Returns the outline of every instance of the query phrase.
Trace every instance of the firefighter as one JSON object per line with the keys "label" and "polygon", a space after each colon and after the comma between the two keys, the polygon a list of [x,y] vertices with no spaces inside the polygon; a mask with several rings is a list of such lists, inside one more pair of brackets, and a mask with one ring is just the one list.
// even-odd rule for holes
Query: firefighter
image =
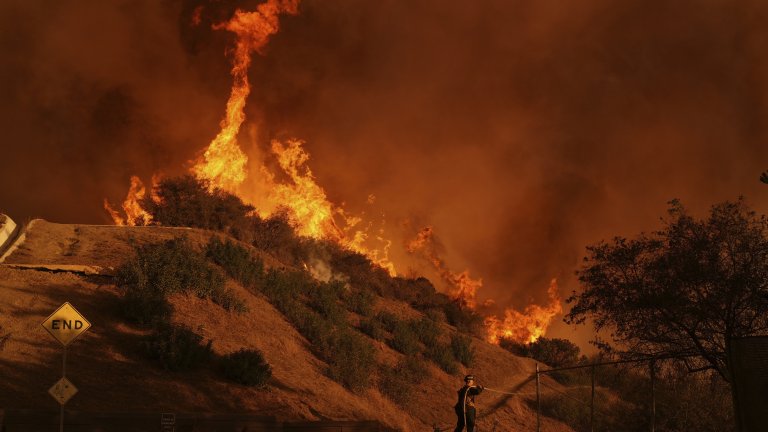
{"label": "firefighter", "polygon": [[458,395],[458,400],[454,408],[457,416],[457,425],[453,432],[462,432],[466,425],[467,432],[474,432],[476,414],[475,401],[475,396],[479,394],[484,390],[484,386],[475,386],[474,375],[468,375],[464,377],[465,385],[457,391]]}

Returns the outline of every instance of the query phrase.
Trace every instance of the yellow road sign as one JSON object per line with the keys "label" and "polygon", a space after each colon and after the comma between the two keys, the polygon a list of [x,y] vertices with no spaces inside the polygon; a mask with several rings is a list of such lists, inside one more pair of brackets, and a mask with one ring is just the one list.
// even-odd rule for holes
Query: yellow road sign
{"label": "yellow road sign", "polygon": [[66,404],[69,399],[75,395],[78,391],[76,387],[68,380],[64,377],[63,377],[49,389],[49,394],[55,399],[62,405]]}
{"label": "yellow road sign", "polygon": [[61,306],[42,323],[42,326],[55,338],[63,345],[66,346],[91,326],[90,322],[77,311],[69,302],[66,302]]}

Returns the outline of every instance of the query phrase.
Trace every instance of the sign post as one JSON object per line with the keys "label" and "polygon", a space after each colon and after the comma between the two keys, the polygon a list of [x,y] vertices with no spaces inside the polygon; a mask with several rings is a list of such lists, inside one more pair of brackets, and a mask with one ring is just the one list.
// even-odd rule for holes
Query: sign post
{"label": "sign post", "polygon": [[64,414],[64,405],[77,393],[77,389],[66,377],[66,370],[67,348],[70,343],[79,336],[90,328],[91,323],[75,309],[69,302],[65,302],[44,321],[42,325],[49,333],[63,345],[62,374],[62,378],[49,389],[49,393],[60,405],[60,432],[63,432]]}

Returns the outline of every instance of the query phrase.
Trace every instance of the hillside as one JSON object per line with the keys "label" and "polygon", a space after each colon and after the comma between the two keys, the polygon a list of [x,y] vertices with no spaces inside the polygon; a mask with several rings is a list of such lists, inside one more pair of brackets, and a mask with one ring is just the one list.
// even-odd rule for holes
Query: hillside
{"label": "hillside", "polygon": [[[341,420],[374,419],[402,431],[430,431],[434,423],[445,429],[454,424],[453,403],[462,376],[470,371],[489,387],[529,395],[509,395],[487,392],[479,398],[479,424],[489,431],[496,421],[500,430],[535,430],[535,413],[527,404],[534,387],[529,383],[517,391],[535,368],[534,360],[519,357],[474,337],[476,356],[471,371],[462,366],[454,377],[429,362],[427,378],[414,391],[413,400],[403,409],[372,387],[356,394],[325,375],[327,365],[311,352],[308,342],[264,296],[229,279],[226,283],[245,303],[249,312],[240,314],[226,311],[209,300],[190,295],[173,295],[170,300],[174,308],[173,322],[186,324],[210,341],[216,354],[226,354],[244,347],[261,349],[274,374],[266,389],[256,389],[228,382],[207,369],[184,372],[167,372],[139,354],[141,341],[148,331],[123,321],[120,309],[121,293],[114,281],[113,270],[135,254],[135,246],[185,236],[191,244],[201,247],[219,233],[189,228],[68,225],[36,220],[29,224],[19,245],[0,265],[0,377],[0,408],[57,408],[57,404],[46,391],[61,376],[61,347],[39,324],[58,306],[68,300],[93,323],[91,329],[70,346],[66,373],[80,391],[66,406],[72,410],[97,411],[256,412],[286,420]],[[422,315],[403,301],[376,296],[375,308],[404,318]],[[402,355],[382,342],[373,340],[378,363],[394,364]],[[278,259],[248,246],[269,268],[285,266]],[[567,426],[544,417],[542,431],[571,431]],[[446,334],[456,330],[442,323]],[[545,377],[550,386],[559,385]]]}

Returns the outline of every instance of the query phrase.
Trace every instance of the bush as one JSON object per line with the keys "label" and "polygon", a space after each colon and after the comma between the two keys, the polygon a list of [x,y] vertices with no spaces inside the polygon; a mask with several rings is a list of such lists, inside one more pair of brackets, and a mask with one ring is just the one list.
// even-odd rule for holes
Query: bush
{"label": "bush", "polygon": [[285,305],[293,303],[308,291],[315,284],[306,273],[294,271],[270,269],[267,273],[262,287],[262,291],[276,307],[282,311],[286,310]]}
{"label": "bush", "polygon": [[231,289],[225,288],[212,293],[211,298],[213,302],[228,311],[234,311],[238,313],[243,313],[248,311],[248,308],[244,300],[240,299]]}
{"label": "bush", "polygon": [[431,320],[439,324],[446,323],[447,319],[444,310],[432,308],[425,311],[425,315]]}
{"label": "bush", "polygon": [[451,349],[456,360],[457,360],[467,367],[471,366],[474,359],[475,351],[472,346],[472,342],[470,337],[458,334],[451,334]]}
{"label": "bush", "polygon": [[441,344],[437,344],[430,348],[427,352],[428,357],[439,367],[448,374],[455,375],[458,371],[458,366],[455,360],[451,348],[447,345]]}
{"label": "bush", "polygon": [[394,368],[385,367],[380,370],[379,388],[382,393],[395,403],[403,407],[407,406],[413,400],[413,388],[424,381],[428,373],[426,365],[423,360],[413,356],[404,357]]}
{"label": "bush", "polygon": [[451,301],[444,305],[444,310],[448,323],[454,326],[461,332],[472,334],[479,334],[482,330],[483,318],[473,310],[467,307],[461,301]]}
{"label": "bush", "polygon": [[382,323],[378,319],[374,318],[369,318],[360,321],[360,330],[375,340],[379,341],[383,341],[385,338],[385,330]]}
{"label": "bush", "polygon": [[399,325],[400,321],[398,317],[391,313],[384,311],[378,313],[376,317],[379,322],[381,322],[385,329],[389,332],[394,332],[395,328]]}
{"label": "bush", "polygon": [[198,366],[210,359],[212,352],[210,339],[204,346],[201,342],[203,338],[185,326],[167,324],[157,328],[143,344],[148,357],[159,362],[162,367],[167,370],[177,371],[190,369]]}
{"label": "bush", "polygon": [[206,256],[225,270],[229,276],[236,280],[244,287],[253,287],[263,278],[264,274],[263,260],[253,258],[248,250],[243,247],[229,241],[223,242],[217,237],[213,237],[209,242],[206,248]]}
{"label": "bush", "polygon": [[258,221],[255,225],[253,233],[253,239],[252,243],[256,248],[267,251],[281,261],[290,264],[299,264],[300,258],[304,256],[301,239],[297,236],[293,227],[290,221],[290,211],[287,209],[280,209],[267,219]]}
{"label": "bush", "polygon": [[410,322],[410,326],[419,339],[425,346],[430,347],[434,346],[437,343],[441,333],[439,326],[433,321],[428,318],[424,317],[423,318],[417,319]]}
{"label": "bush", "polygon": [[334,283],[318,283],[309,290],[310,303],[311,307],[333,323],[340,323],[346,321],[346,312],[343,307],[339,304],[339,296],[340,292],[339,285]]}
{"label": "bush", "polygon": [[117,283],[125,289],[137,289],[141,291],[149,291],[164,295],[190,291],[201,294],[213,291],[222,287],[224,283],[223,275],[211,267],[202,255],[193,249],[186,239],[182,237],[159,243],[142,246],[137,249],[137,256],[132,260],[117,269]]}
{"label": "bush", "polygon": [[169,320],[173,311],[172,305],[168,301],[165,296],[147,289],[130,289],[125,292],[122,302],[122,307],[125,318],[132,322],[145,326],[154,326]]}
{"label": "bush", "polygon": [[224,276],[207,262],[203,256],[191,247],[184,237],[139,247],[135,258],[125,263],[117,269],[117,283],[124,292],[123,303],[123,311],[127,319],[142,325],[154,325],[169,319],[172,309],[166,298],[169,294],[193,292],[201,298],[210,298],[216,303],[228,310],[232,309],[241,311],[245,309],[244,303],[235,297],[233,293],[224,289]]}
{"label": "bush", "polygon": [[370,386],[370,378],[375,366],[375,352],[373,346],[365,339],[358,334],[347,329],[343,329],[336,332],[331,339],[330,348],[328,354],[329,376],[351,390],[360,391]]}
{"label": "bush", "polygon": [[372,316],[375,299],[375,295],[370,291],[366,289],[352,289],[347,292],[344,297],[344,303],[348,309],[362,316],[367,317]]}
{"label": "bush", "polygon": [[158,202],[148,196],[141,204],[153,217],[153,223],[168,226],[174,226],[195,227],[225,232],[240,240],[250,242],[254,225],[260,222],[259,217],[254,215],[255,208],[242,202],[237,196],[219,189],[211,190],[210,185],[207,181],[188,175],[183,177],[163,179],[154,189],[154,195],[160,198]]}
{"label": "bush", "polygon": [[529,344],[520,343],[508,338],[502,338],[499,344],[500,346],[518,356],[529,357],[555,368],[576,365],[581,361],[580,351],[579,347],[569,340],[556,338],[551,339],[543,337]]}
{"label": "bush", "polygon": [[393,337],[390,341],[390,346],[394,349],[406,355],[412,355],[418,352],[420,349],[418,337],[411,327],[406,322],[398,321],[392,333]]}
{"label": "bush", "polygon": [[242,349],[238,351],[227,355],[222,358],[220,366],[223,374],[226,378],[234,382],[248,386],[263,386],[270,379],[272,374],[270,365],[265,360],[261,352],[257,350],[247,349]]}

